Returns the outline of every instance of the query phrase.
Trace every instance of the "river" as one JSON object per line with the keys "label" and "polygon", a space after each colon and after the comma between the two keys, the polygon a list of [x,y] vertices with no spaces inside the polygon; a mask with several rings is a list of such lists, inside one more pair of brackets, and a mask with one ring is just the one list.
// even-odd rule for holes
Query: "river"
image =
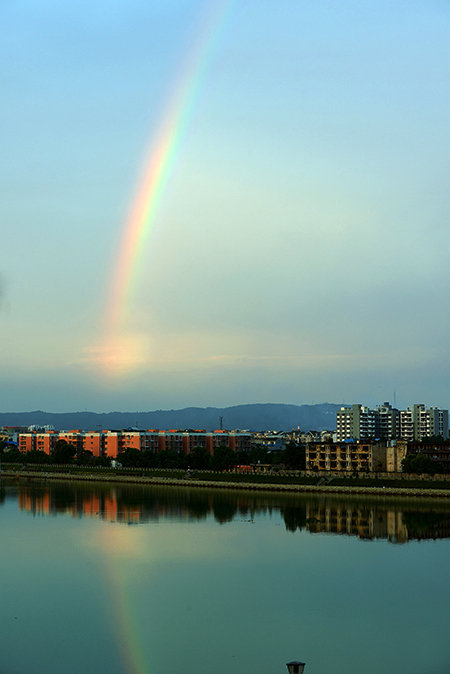
{"label": "river", "polygon": [[299,660],[306,662],[305,674],[448,674],[450,670],[449,618],[450,506],[446,500],[430,500],[308,496],[182,488],[69,484],[4,480],[0,484],[0,528],[1,533],[0,674],[177,674],[286,674],[286,661]]}

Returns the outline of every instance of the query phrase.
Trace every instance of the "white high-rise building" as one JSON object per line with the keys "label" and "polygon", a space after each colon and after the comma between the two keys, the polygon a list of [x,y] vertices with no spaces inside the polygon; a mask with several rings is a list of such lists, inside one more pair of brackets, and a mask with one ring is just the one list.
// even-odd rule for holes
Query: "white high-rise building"
{"label": "white high-rise building", "polygon": [[413,410],[414,440],[420,441],[426,437],[441,436],[445,439],[449,438],[448,431],[448,410],[444,410],[437,407],[426,409],[424,404],[415,404]]}
{"label": "white high-rise building", "polygon": [[414,439],[413,414],[412,409],[408,407],[406,410],[399,410],[400,419],[399,438],[404,440],[411,441]]}
{"label": "white high-rise building", "polygon": [[360,404],[356,404],[351,407],[342,407],[337,412],[337,442],[341,442],[350,439],[363,440],[375,437],[375,412]]}
{"label": "white high-rise building", "polygon": [[337,442],[342,442],[349,439],[357,440],[378,439],[387,441],[397,439],[412,441],[418,441],[435,436],[441,436],[445,439],[449,438],[448,417],[448,410],[437,408],[426,409],[424,404],[415,404],[412,409],[400,410],[394,408],[386,402],[372,410],[360,404],[355,404],[350,407],[342,407],[336,412],[337,432]]}
{"label": "white high-rise building", "polygon": [[375,413],[375,437],[385,440],[397,439],[399,437],[400,427],[400,414],[399,410],[392,407],[389,402],[385,402],[381,405],[377,406]]}

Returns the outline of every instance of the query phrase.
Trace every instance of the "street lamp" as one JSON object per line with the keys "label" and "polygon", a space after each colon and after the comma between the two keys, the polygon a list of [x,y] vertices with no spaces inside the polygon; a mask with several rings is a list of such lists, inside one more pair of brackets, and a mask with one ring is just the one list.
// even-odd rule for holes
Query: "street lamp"
{"label": "street lamp", "polygon": [[304,669],[306,663],[298,661],[293,661],[286,664],[289,674],[303,674]]}

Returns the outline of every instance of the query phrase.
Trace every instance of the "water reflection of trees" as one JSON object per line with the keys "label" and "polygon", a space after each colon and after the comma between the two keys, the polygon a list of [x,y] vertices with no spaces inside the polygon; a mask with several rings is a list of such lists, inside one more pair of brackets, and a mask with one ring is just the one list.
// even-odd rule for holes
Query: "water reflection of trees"
{"label": "water reflection of trees", "polygon": [[211,501],[211,505],[214,516],[217,522],[221,524],[232,521],[237,513],[238,507],[235,501],[223,496],[220,492],[217,492],[217,496],[213,497]]}
{"label": "water reflection of trees", "polygon": [[429,512],[416,512],[412,511],[404,513],[403,518],[406,527],[408,531],[414,532],[414,538],[419,540],[424,539],[429,539],[446,538],[450,536],[449,531],[449,520],[442,517],[441,513]]}
{"label": "water reflection of trees", "polygon": [[306,504],[300,504],[295,506],[287,506],[283,508],[280,508],[284,521],[287,530],[293,532],[304,529],[307,523]]}
{"label": "water reflection of trees", "polygon": [[[165,519],[188,520],[201,520],[212,516],[220,525],[229,522],[237,517],[243,520],[252,521],[260,514],[266,515],[279,514],[284,522],[287,531],[294,532],[306,531],[312,534],[334,534],[352,536],[370,540],[380,538],[399,543],[414,539],[433,539],[450,537],[450,506],[443,502],[436,501],[368,499],[353,497],[327,497],[320,495],[255,494],[254,492],[135,486],[81,485],[29,483],[18,487],[19,508],[38,516],[68,514],[74,517],[95,517],[110,521],[128,523],[149,523]],[[0,504],[5,501],[4,486],[0,490]]]}

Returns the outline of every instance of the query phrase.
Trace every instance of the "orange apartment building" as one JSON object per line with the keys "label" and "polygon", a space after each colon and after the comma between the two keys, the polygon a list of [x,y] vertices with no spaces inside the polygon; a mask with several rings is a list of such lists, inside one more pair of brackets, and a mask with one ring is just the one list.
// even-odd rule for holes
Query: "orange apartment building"
{"label": "orange apartment building", "polygon": [[147,431],[103,431],[104,437],[104,454],[111,458],[116,458],[120,450],[132,448],[142,451],[159,452],[169,450],[189,454],[195,446],[205,447],[209,453],[213,454],[215,449],[223,444],[235,451],[248,451],[250,448],[251,434],[234,431],[218,431],[209,432],[202,430],[181,431],[177,429],[165,430],[152,429]]}
{"label": "orange apartment building", "polygon": [[103,440],[103,436],[102,432],[84,432],[84,444],[83,449],[92,452],[93,457],[100,457],[103,453],[103,447],[104,445]]}
{"label": "orange apartment building", "polygon": [[19,450],[25,453],[36,450],[39,451],[43,451],[45,454],[50,455],[58,438],[58,434],[54,431],[49,431],[45,432],[33,432],[21,433],[19,436]]}
{"label": "orange apartment building", "polygon": [[78,454],[84,449],[84,438],[85,432],[78,430],[71,430],[69,431],[61,431],[57,432],[57,439],[62,440],[73,446]]}
{"label": "orange apartment building", "polygon": [[222,445],[228,446],[234,451],[249,451],[252,434],[243,432],[218,430],[211,432],[201,429],[185,431],[176,429],[166,430],[151,429],[146,431],[107,430],[97,431],[83,431],[79,430],[42,432],[36,431],[19,434],[19,450],[24,453],[34,450],[43,451],[50,456],[57,440],[63,440],[74,446],[78,454],[84,450],[91,452],[96,457],[104,455],[112,459],[116,459],[120,451],[131,448],[143,451],[159,452],[169,450],[189,454],[195,446],[205,447],[209,453],[213,454],[215,449]]}

